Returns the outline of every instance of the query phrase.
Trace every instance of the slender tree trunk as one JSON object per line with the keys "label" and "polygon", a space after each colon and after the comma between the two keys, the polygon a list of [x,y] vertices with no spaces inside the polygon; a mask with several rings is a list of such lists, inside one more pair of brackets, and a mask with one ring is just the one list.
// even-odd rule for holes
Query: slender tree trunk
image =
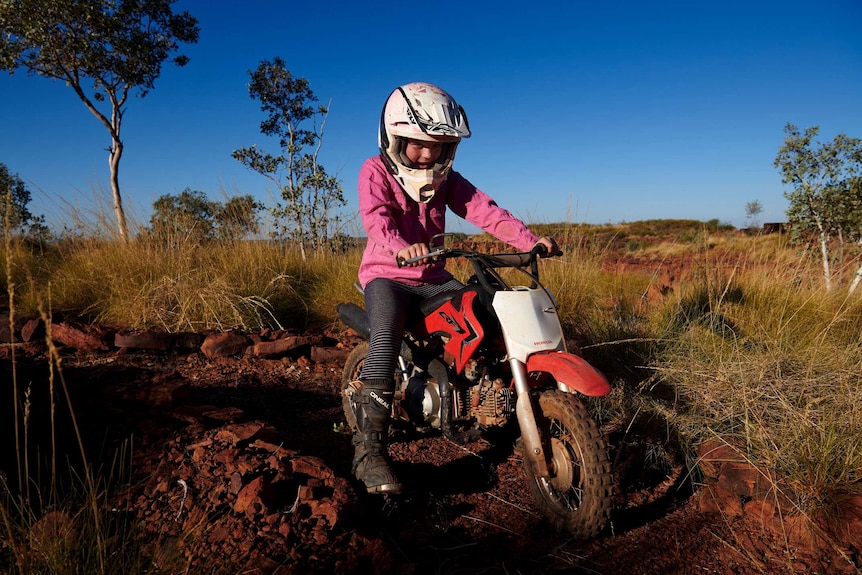
{"label": "slender tree trunk", "polygon": [[846,270],[846,266],[843,265],[845,252],[845,245],[843,232],[840,228],[837,230],[838,252],[835,259],[838,264],[838,268],[836,272],[837,276],[837,281],[839,284],[843,283],[844,277]]}
{"label": "slender tree trunk", "polygon": [[307,257],[305,237],[302,215],[302,206],[298,194],[294,196],[295,205],[293,206],[294,210],[294,223],[295,227],[294,232],[294,236],[298,242],[300,248],[301,256],[303,262],[307,262]]}
{"label": "slender tree trunk", "polygon": [[820,246],[822,261],[823,271],[826,289],[829,292],[831,292],[832,286],[832,278],[831,267],[829,259],[828,240],[828,235],[822,232],[820,233]]}
{"label": "slender tree trunk", "polygon": [[129,234],[123,206],[119,183],[119,164],[123,151],[123,145],[119,138],[114,137],[109,157],[110,175],[110,180],[114,204],[114,209],[117,220],[119,233],[122,240],[127,243],[129,242]]}
{"label": "slender tree trunk", "polygon": [[862,282],[862,262],[857,269],[853,279],[848,290],[848,294],[853,294],[857,288],[860,282]]}
{"label": "slender tree trunk", "polygon": [[816,225],[820,233],[820,247],[825,285],[827,292],[831,292],[832,286],[832,278],[831,265],[829,259],[829,235],[819,214],[815,212],[814,219]]}
{"label": "slender tree trunk", "polygon": [[[858,266],[848,290],[848,294],[853,294],[862,280],[862,264],[861,262],[859,266]],[[862,238],[856,243],[862,244]]]}

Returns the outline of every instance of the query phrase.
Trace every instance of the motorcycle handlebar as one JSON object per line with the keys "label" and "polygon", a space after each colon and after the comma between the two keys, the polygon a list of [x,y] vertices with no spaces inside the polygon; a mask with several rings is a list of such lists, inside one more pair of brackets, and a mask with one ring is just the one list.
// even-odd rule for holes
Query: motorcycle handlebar
{"label": "motorcycle handlebar", "polygon": [[[427,259],[444,259],[456,257],[482,256],[493,267],[525,267],[536,261],[537,257],[543,258],[548,257],[548,249],[542,244],[538,244],[528,252],[493,254],[484,254],[469,250],[440,248],[432,251],[425,255],[406,259],[397,259],[398,268]],[[564,255],[561,250],[549,257],[557,257]]]}

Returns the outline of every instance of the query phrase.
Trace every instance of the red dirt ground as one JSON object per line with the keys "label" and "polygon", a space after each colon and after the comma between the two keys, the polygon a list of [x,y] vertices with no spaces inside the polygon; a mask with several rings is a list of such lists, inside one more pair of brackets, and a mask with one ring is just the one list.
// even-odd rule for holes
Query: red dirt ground
{"label": "red dirt ground", "polygon": [[[351,439],[339,430],[342,417],[338,392],[342,360],[357,339],[317,336],[280,347],[280,354],[206,353],[177,344],[151,344],[149,349],[111,346],[105,332],[79,326],[78,340],[67,335],[63,371],[86,443],[107,460],[123,446],[133,446],[132,477],[114,496],[113,510],[136,520],[154,573],[232,574],[337,573],[663,574],[860,573],[860,509],[832,528],[792,516],[779,520],[778,510],[757,486],[757,472],[738,464],[721,449],[706,449],[701,455],[722,452],[703,465],[705,475],[695,485],[675,449],[648,430],[605,428],[618,486],[611,526],[597,538],[579,542],[552,530],[538,516],[525,485],[517,452],[509,445],[479,441],[461,446],[438,436],[415,439],[395,434],[390,450],[411,493],[394,499],[364,494],[350,477]],[[33,343],[16,346],[16,380],[44,388],[48,377],[44,349]],[[0,380],[11,381],[10,345],[0,351]],[[251,344],[280,339],[271,334],[254,334]],[[14,459],[7,449],[0,461],[7,474]]]}

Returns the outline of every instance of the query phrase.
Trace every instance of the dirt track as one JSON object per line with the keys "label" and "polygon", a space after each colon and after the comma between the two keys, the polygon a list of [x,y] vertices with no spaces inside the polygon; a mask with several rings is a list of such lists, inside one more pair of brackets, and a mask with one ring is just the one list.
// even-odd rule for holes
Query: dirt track
{"label": "dirt track", "polygon": [[[732,485],[722,485],[719,479],[744,483],[744,473],[716,470],[709,487],[691,485],[679,454],[647,429],[606,428],[619,489],[612,523],[604,534],[589,542],[576,542],[547,528],[536,512],[523,481],[520,461],[510,442],[497,445],[483,440],[461,446],[441,437],[414,439],[396,433],[390,450],[411,494],[389,499],[362,494],[350,477],[351,440],[340,430],[339,361],[357,340],[316,337],[277,354],[207,356],[194,349],[163,349],[64,349],[64,376],[73,397],[77,418],[93,458],[100,452],[105,459],[131,440],[134,457],[129,485],[115,494],[114,509],[139,521],[148,554],[162,573],[550,573],[649,574],[858,573],[858,547],[822,545],[797,521],[783,531],[767,520],[771,515]],[[17,380],[44,387],[47,375],[42,348],[30,343],[17,350]],[[8,350],[0,358],[2,380],[11,382]],[[7,449],[0,461],[8,476],[13,459]]]}

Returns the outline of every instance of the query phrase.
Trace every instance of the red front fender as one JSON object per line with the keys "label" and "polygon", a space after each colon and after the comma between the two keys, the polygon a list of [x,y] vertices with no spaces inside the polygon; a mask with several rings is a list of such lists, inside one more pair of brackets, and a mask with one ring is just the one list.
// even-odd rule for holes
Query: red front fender
{"label": "red front fender", "polygon": [[610,385],[605,376],[583,359],[570,353],[550,350],[534,353],[527,358],[527,372],[545,372],[550,374],[559,382],[587,396],[603,396],[608,394],[611,389]]}

